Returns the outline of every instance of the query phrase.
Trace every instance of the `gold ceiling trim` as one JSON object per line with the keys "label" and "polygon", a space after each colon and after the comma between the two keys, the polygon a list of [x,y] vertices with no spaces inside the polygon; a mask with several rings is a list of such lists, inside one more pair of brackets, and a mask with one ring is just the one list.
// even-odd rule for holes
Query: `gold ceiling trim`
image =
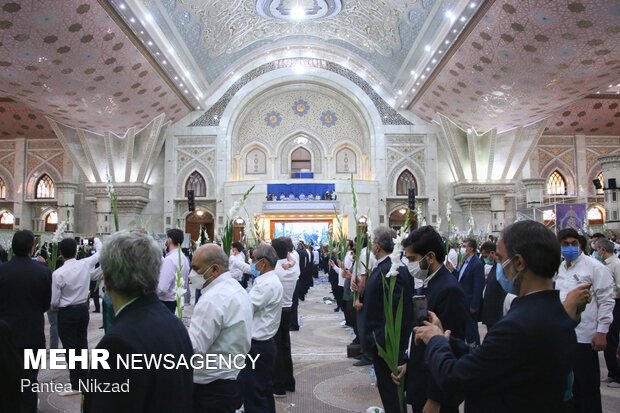
{"label": "gold ceiling trim", "polygon": [[159,75],[181,101],[190,111],[194,111],[194,106],[189,101],[177,88],[173,81],[169,77],[167,73],[161,68],[157,62],[148,51],[137,36],[120,15],[107,0],[97,0],[110,17],[123,32],[142,55],[156,71]]}

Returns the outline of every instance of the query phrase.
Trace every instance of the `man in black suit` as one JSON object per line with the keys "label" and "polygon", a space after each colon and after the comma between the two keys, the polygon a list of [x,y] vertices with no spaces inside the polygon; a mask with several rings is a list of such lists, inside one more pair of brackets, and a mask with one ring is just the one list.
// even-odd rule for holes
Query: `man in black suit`
{"label": "man in black suit", "polygon": [[480,344],[480,337],[477,324],[484,285],[485,281],[484,274],[484,262],[476,255],[477,247],[477,242],[473,239],[469,238],[463,241],[462,248],[464,252],[463,262],[460,267],[456,269],[448,262],[446,266],[458,280],[465,294],[466,302],[469,309],[469,319],[466,331],[466,340],[470,343]]}
{"label": "man in black suit", "polygon": [[302,241],[299,241],[298,246],[297,252],[299,256],[300,277],[299,277],[296,289],[296,291],[298,286],[297,294],[300,300],[303,301],[305,300],[305,296],[309,288],[309,283],[307,279],[310,268],[310,260],[308,252],[305,245]]}
{"label": "man in black suit", "polygon": [[485,265],[485,273],[487,267],[490,267],[487,275],[483,296],[481,315],[481,322],[486,325],[489,331],[494,324],[503,317],[504,303],[506,296],[506,292],[502,287],[497,280],[497,273],[498,265],[495,260],[496,252],[496,244],[490,241],[483,243],[480,249],[481,253],[481,257],[484,261]]}
{"label": "man in black suit", "polygon": [[[35,248],[35,238],[33,232],[26,230],[19,230],[14,235],[12,241],[13,258],[7,263],[0,266],[0,320],[4,321],[9,325],[15,346],[20,357],[24,357],[24,349],[45,349],[44,320],[43,314],[49,309],[51,300],[51,272],[49,268],[31,258]],[[26,389],[22,396],[21,412],[36,413],[37,409],[37,394]],[[25,378],[36,384],[38,369],[24,370]]]}
{"label": "man in black suit", "polygon": [[[384,279],[390,272],[392,264],[390,256],[394,248],[393,239],[396,235],[394,230],[384,226],[376,228],[373,232],[373,244],[372,249],[377,260],[376,265],[366,283],[361,297],[365,310],[360,313],[365,319],[365,327],[361,339],[365,340],[366,348],[371,352],[377,380],[377,387],[386,413],[400,413],[399,401],[396,384],[391,380],[391,372],[385,361],[379,356],[377,345],[385,346],[384,289],[383,285]],[[391,276],[397,277],[393,297],[393,314],[395,314],[400,298],[403,297],[403,312],[400,342],[400,361],[404,361],[406,348],[412,327],[412,300],[413,292],[411,287],[410,276],[405,266],[400,266],[396,274]],[[385,282],[390,282],[388,277]]]}
{"label": "man in black suit", "polygon": [[[445,328],[451,330],[453,337],[464,339],[467,320],[467,309],[463,292],[460,286],[456,280],[443,264],[445,257],[445,247],[441,236],[430,225],[413,230],[403,242],[406,256],[409,262],[408,269],[411,275],[424,283],[416,294],[426,296],[428,310],[433,311],[443,322]],[[407,363],[399,366],[399,375],[394,378],[398,381],[402,381],[405,372],[409,372],[406,377],[407,395],[407,403],[412,405],[413,413],[431,412],[458,413],[459,401],[441,391],[431,376],[427,366],[424,362],[425,345],[415,345],[412,340],[409,350],[409,359]]]}
{"label": "man in black suit", "polygon": [[124,357],[131,354],[158,355],[172,355],[175,362],[184,358],[188,363],[194,353],[187,330],[180,320],[161,303],[156,294],[159,274],[162,260],[160,249],[150,237],[134,232],[119,232],[106,239],[100,258],[106,290],[110,296],[115,313],[114,324],[96,347],[109,351],[110,370],[100,369],[90,369],[89,379],[95,379],[101,383],[129,383],[129,392],[110,393],[94,392],[84,394],[84,413],[161,413],[176,412],[191,413],[192,407],[193,370],[181,367],[170,369],[129,370],[117,365],[117,355]]}
{"label": "man in black suit", "polygon": [[[455,339],[444,333],[440,319],[431,316],[431,323],[414,329],[416,342],[426,343],[425,360],[434,379],[442,390],[465,400],[466,411],[514,413],[533,412],[559,413],[564,411],[563,402],[577,344],[575,324],[560,300],[559,291],[553,289],[553,278],[560,264],[560,244],[554,233],[540,223],[533,221],[519,221],[507,227],[497,245],[497,262],[503,264],[505,277],[514,285],[517,296],[512,303],[510,311],[488,332],[482,345],[471,350],[461,340]],[[457,358],[461,351],[470,353]]]}

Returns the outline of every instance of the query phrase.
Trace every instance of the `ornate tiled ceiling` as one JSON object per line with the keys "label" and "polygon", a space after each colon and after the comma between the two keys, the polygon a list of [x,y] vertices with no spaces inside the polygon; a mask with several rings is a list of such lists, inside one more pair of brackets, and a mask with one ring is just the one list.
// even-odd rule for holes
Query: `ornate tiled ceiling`
{"label": "ornate tiled ceiling", "polygon": [[[37,1],[15,0],[3,2],[0,15],[0,96],[17,101],[0,114],[0,129],[9,133],[36,137],[51,133],[41,113],[69,125],[96,131],[111,131],[122,134],[130,127],[144,125],[164,111],[168,119],[177,120],[188,113],[188,109],[176,93],[134,45],[96,0],[41,0]],[[22,113],[28,118],[29,114],[37,117],[29,124],[20,122],[25,119]],[[44,125],[44,129],[37,128],[38,123]],[[23,119],[17,122],[16,115]]]}
{"label": "ornate tiled ceiling", "polygon": [[52,138],[55,136],[47,120],[43,114],[21,103],[16,102],[9,99],[0,99],[0,138],[12,138],[28,136],[30,138]]}
{"label": "ornate tiled ceiling", "polygon": [[[167,41],[179,43],[173,48],[175,52],[186,50],[191,54],[192,66],[199,69],[206,83],[210,84],[227,75],[242,61],[254,53],[272,50],[288,45],[311,44],[312,48],[319,47],[343,50],[349,55],[371,66],[389,82],[394,82],[412,47],[425,47],[416,41],[430,15],[441,15],[462,2],[458,0],[354,0],[342,1],[342,7],[339,12],[328,18],[307,19],[300,23],[281,19],[269,18],[257,11],[257,4],[267,3],[288,5],[292,1],[238,0],[127,0],[138,10],[145,10]],[[305,0],[298,3],[307,5],[309,10],[314,3],[325,3],[326,9],[334,0]]]}
{"label": "ornate tiled ceiling", "polygon": [[[617,83],[620,78],[620,2],[603,0],[518,0],[496,0],[421,95],[414,101],[413,110],[427,120],[432,120],[437,112],[444,114],[464,127],[472,126],[481,132],[494,128],[502,130],[531,123],[537,120],[554,114],[566,106],[588,95]],[[599,123],[593,119],[581,119],[585,133]],[[585,110],[587,116],[597,116],[597,110]],[[600,128],[610,121],[606,118]],[[550,122],[550,132],[555,129]]]}
{"label": "ornate tiled ceiling", "polygon": [[552,135],[571,135],[575,134],[592,135],[620,135],[620,97],[601,98],[599,97],[590,97],[579,101],[563,109],[559,112],[549,119],[545,133]]}

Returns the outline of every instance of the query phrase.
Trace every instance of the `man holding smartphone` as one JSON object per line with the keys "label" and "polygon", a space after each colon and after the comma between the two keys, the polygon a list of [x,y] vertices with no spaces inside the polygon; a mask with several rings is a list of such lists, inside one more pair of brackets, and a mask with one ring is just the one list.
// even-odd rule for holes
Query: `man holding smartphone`
{"label": "man holding smartphone", "polygon": [[[436,313],[455,337],[464,339],[467,320],[467,307],[464,294],[457,280],[443,264],[445,257],[445,249],[443,241],[438,232],[430,226],[426,226],[413,231],[403,242],[406,256],[409,262],[408,269],[411,275],[417,279],[423,281],[423,286],[416,292],[418,301],[425,295],[427,309]],[[406,402],[412,406],[413,413],[429,412],[458,413],[459,401],[440,390],[433,379],[424,361],[425,345],[416,345],[411,342],[409,348],[409,358],[406,364],[399,366],[399,375],[392,378],[397,382],[404,380],[405,372],[409,372],[406,379]],[[421,325],[421,321],[415,320],[417,325]]]}

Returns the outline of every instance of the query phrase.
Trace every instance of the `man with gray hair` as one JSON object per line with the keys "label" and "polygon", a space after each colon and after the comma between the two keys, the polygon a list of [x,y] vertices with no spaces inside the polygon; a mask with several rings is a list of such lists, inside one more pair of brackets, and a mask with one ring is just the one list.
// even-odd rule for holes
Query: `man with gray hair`
{"label": "man with gray hair", "polygon": [[255,368],[251,369],[251,364],[246,361],[246,366],[239,375],[239,380],[242,388],[244,411],[251,413],[258,412],[275,413],[275,406],[272,377],[276,351],[276,346],[273,338],[276,334],[280,325],[283,295],[283,286],[278,276],[274,270],[278,260],[278,256],[273,246],[262,244],[253,250],[252,270],[260,273],[249,293],[253,309],[252,342],[249,357],[254,358],[260,355],[255,364]]}
{"label": "man with gray hair", "polygon": [[96,348],[108,350],[110,369],[90,369],[89,377],[99,383],[129,384],[129,392],[87,392],[84,401],[84,413],[125,412],[192,412],[192,368],[132,370],[117,365],[118,356],[125,359],[135,353],[146,356],[174,355],[175,360],[183,358],[189,360],[193,355],[191,343],[186,328],[159,300],[156,293],[160,268],[162,262],[160,249],[152,238],[139,233],[123,231],[111,235],[104,243],[99,259],[106,291],[110,296],[115,315],[114,324],[98,344]]}
{"label": "man with gray hair", "polygon": [[604,356],[608,370],[607,385],[611,388],[620,388],[620,367],[617,356],[619,344],[620,326],[620,259],[614,254],[614,243],[607,239],[599,237],[593,244],[594,251],[593,256],[604,264],[610,271],[613,277],[613,292],[615,301],[615,305],[613,311],[613,320],[609,328],[607,335],[607,345],[604,351]]}
{"label": "man with gray hair", "polygon": [[[396,232],[385,226],[379,226],[373,231],[372,246],[372,251],[377,260],[375,266],[366,282],[365,287],[360,298],[363,303],[363,311],[359,314],[365,318],[363,333],[360,330],[360,339],[365,341],[365,348],[371,352],[377,380],[377,387],[386,413],[406,411],[404,404],[400,407],[396,384],[391,380],[391,371],[384,360],[378,355],[378,345],[386,347],[385,338],[384,293],[383,281],[384,277],[388,277],[392,264],[390,255],[393,251]],[[403,313],[399,351],[399,365],[405,362],[405,352],[412,327],[412,300],[413,294],[411,278],[405,266],[401,265],[397,270],[395,287],[392,299],[394,304],[393,312],[395,315],[399,300],[403,296]]]}
{"label": "man with gray hair", "polygon": [[[195,306],[189,330],[193,351],[197,354],[218,354],[224,357],[228,355],[235,356],[239,354],[246,355],[250,349],[250,342],[252,334],[252,306],[250,298],[239,282],[233,278],[229,271],[229,259],[221,247],[215,244],[206,244],[196,250],[192,259],[190,279],[194,288],[201,289],[201,295]],[[237,378],[240,370],[219,365],[218,369],[198,369],[194,371],[193,400],[194,413],[200,412],[233,413],[241,406],[241,390]]]}

